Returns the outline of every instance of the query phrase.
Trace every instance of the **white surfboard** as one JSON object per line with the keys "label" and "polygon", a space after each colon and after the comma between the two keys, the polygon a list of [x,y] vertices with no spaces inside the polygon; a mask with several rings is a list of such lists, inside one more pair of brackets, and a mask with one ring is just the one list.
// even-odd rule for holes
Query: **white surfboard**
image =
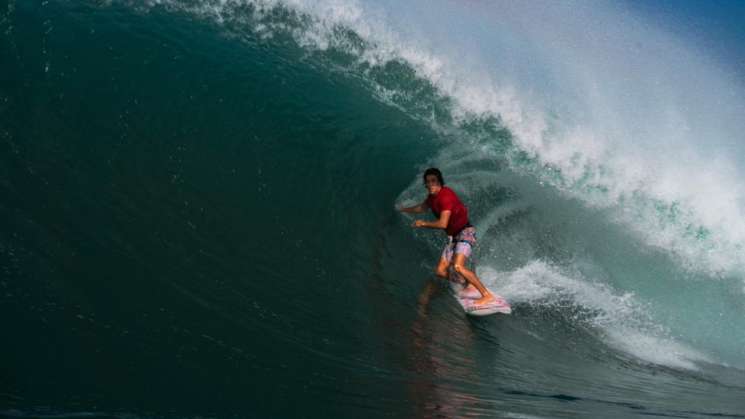
{"label": "white surfboard", "polygon": [[451,290],[458,301],[468,315],[477,316],[484,316],[497,313],[507,314],[511,314],[511,307],[506,299],[487,288],[494,297],[493,301],[483,304],[475,304],[475,301],[481,298],[481,293],[472,285],[450,280],[450,284]]}

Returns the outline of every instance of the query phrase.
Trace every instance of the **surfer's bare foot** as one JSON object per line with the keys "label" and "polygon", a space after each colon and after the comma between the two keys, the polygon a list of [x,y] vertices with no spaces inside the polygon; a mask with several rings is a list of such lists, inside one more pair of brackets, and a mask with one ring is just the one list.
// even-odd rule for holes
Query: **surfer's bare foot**
{"label": "surfer's bare foot", "polygon": [[474,305],[479,305],[493,302],[496,300],[495,299],[492,294],[488,293],[479,299],[474,301]]}

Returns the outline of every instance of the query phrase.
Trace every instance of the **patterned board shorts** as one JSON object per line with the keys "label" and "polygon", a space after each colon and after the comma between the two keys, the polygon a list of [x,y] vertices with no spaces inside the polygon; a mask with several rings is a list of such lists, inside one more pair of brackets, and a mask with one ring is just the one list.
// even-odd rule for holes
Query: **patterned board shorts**
{"label": "patterned board shorts", "polygon": [[463,254],[469,259],[472,253],[473,247],[476,243],[476,231],[474,227],[468,227],[464,229],[454,237],[452,236],[448,236],[448,242],[444,248],[442,253],[442,257],[449,262],[452,260],[453,254]]}

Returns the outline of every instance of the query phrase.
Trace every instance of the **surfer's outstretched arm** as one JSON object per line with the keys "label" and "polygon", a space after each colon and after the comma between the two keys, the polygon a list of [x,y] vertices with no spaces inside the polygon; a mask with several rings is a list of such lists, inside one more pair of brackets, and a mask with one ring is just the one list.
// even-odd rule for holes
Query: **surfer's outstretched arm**
{"label": "surfer's outstretched arm", "polygon": [[410,207],[400,207],[397,209],[401,212],[408,213],[423,213],[427,211],[428,207],[426,200],[421,203],[417,205]]}
{"label": "surfer's outstretched arm", "polygon": [[434,221],[430,221],[416,220],[413,226],[416,227],[423,227],[437,229],[446,229],[448,225],[451,213],[451,211],[443,211],[440,215],[439,219]]}

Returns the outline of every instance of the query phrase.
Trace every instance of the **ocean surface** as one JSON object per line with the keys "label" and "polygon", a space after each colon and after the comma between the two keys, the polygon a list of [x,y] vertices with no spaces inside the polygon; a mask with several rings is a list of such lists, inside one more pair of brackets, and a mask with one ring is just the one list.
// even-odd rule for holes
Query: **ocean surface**
{"label": "ocean surface", "polygon": [[[713,15],[699,14],[705,3],[286,0],[8,1],[0,5],[0,417],[22,418],[528,418],[745,418],[745,87],[740,26],[745,14],[735,2],[716,2]],[[512,303],[513,314],[469,318],[433,271],[445,238],[439,231],[411,228],[415,217],[395,210],[424,200],[421,172],[434,165],[468,206],[479,242],[474,255],[475,270],[485,283]]]}

